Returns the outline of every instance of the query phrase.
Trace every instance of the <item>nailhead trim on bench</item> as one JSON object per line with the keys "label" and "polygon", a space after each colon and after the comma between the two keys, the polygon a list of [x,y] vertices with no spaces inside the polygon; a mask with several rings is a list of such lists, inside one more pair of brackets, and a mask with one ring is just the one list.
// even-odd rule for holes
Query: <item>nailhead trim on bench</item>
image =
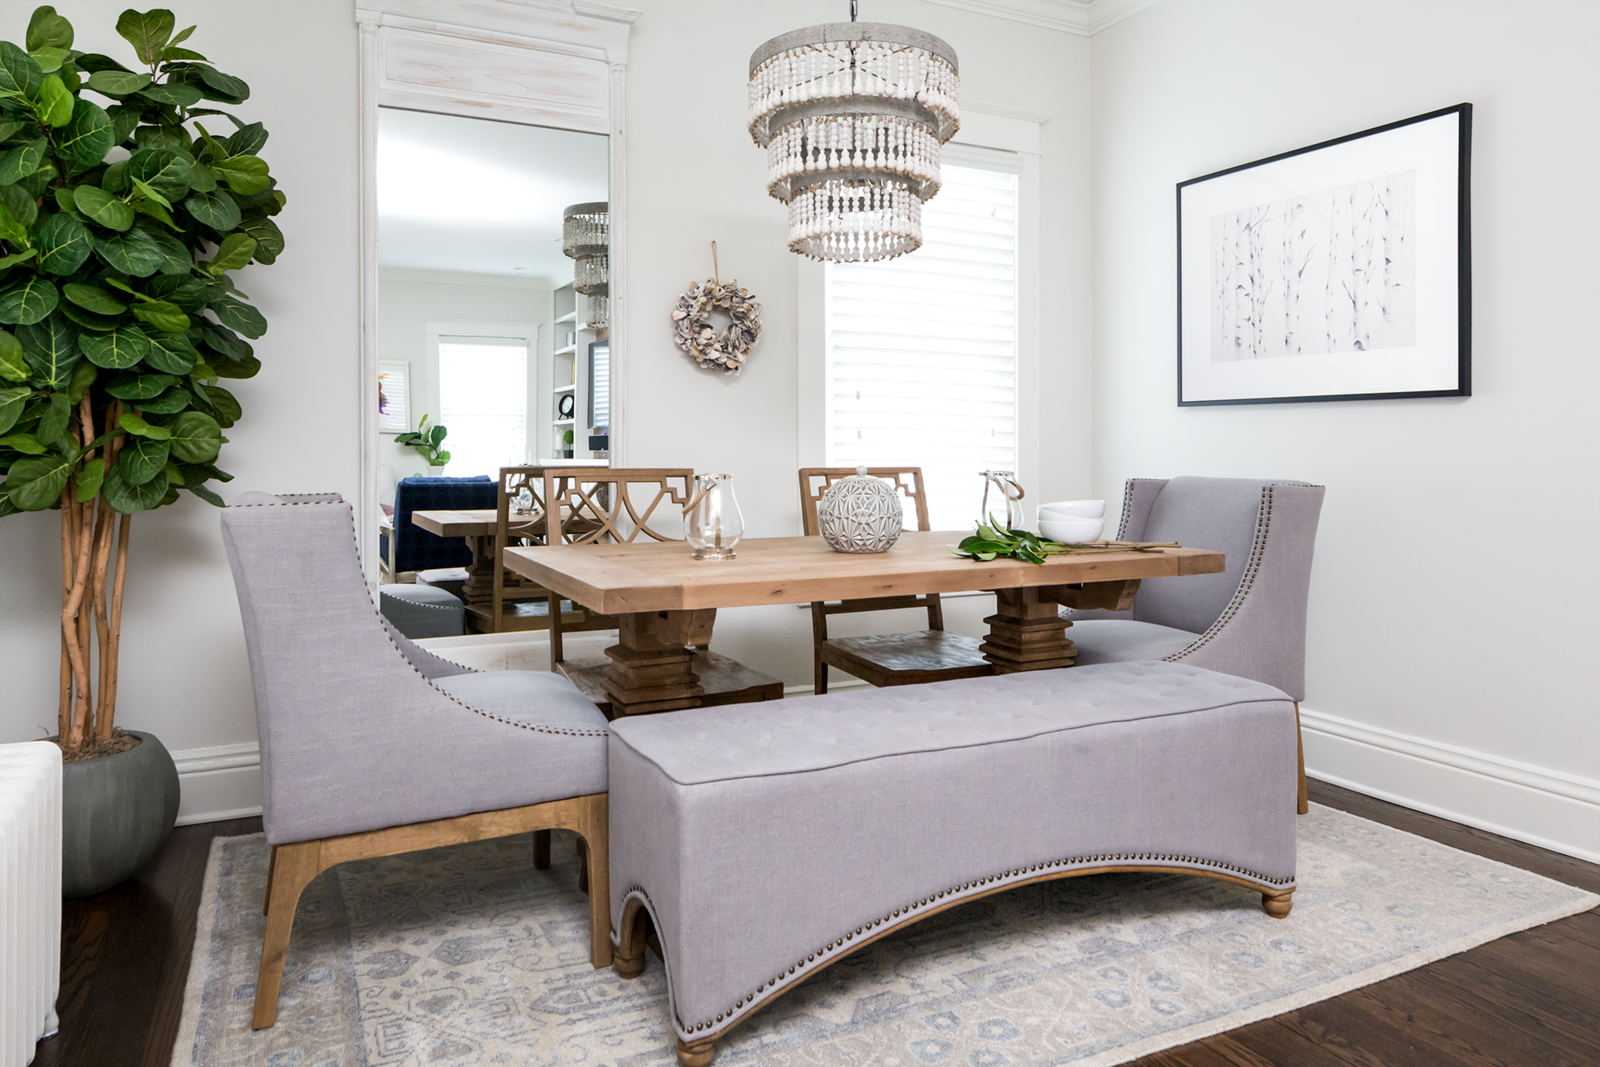
{"label": "nailhead trim on bench", "polygon": [[[748,1006],[753,1010],[758,995],[770,988],[775,990],[800,971],[799,979],[805,978],[804,967],[821,959],[823,963],[856,936],[888,924],[893,927],[895,918],[909,917],[912,911],[977,888],[1058,869],[1128,863],[1175,864],[1174,870],[1193,869],[1224,872],[1267,886],[1291,886],[1296,878],[1271,878],[1243,868],[1197,857],[1156,854],[1107,854],[1055,860],[1015,869],[952,887],[893,911],[881,919],[875,919],[808,955],[768,982],[762,984],[716,1018],[688,1027],[679,1016],[675,1020],[681,1034],[690,1035],[713,1029],[726,1018],[730,1023]],[[624,901],[635,893],[643,899],[653,915],[654,909],[648,894],[641,886],[633,885],[623,894]]]}

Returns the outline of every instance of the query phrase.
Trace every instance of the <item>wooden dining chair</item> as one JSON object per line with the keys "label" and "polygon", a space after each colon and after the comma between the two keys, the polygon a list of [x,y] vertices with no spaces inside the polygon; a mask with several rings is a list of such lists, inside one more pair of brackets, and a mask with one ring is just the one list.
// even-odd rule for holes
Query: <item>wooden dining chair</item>
{"label": "wooden dining chair", "polygon": [[[878,686],[905,685],[991,675],[993,666],[984,659],[978,639],[945,631],[939,594],[890,596],[811,604],[813,628],[814,688],[817,694],[827,693],[829,666]],[[925,609],[928,621],[927,629],[900,633],[829,638],[828,616],[905,608]],[[799,471],[804,535],[820,536],[818,505],[826,489],[840,479],[857,474],[856,468],[804,468]],[[917,531],[930,530],[925,484],[920,467],[871,467],[866,474],[886,480],[914,509]]]}
{"label": "wooden dining chair", "polygon": [[[545,467],[542,500],[551,519],[547,543],[573,545],[684,541],[683,509],[689,502],[695,475],[690,469],[648,468]],[[551,669],[566,676],[591,698],[610,719],[615,711],[603,687],[603,675],[610,662],[608,658],[565,659],[563,638],[567,632],[617,629],[620,620],[572,603],[572,611],[552,614],[550,631]],[[750,668],[698,644],[694,669],[705,692],[699,699],[702,706],[781,699],[784,687],[779,679]]]}
{"label": "wooden dining chair", "polygon": [[[531,466],[500,467],[496,488],[496,522],[493,546],[494,557],[492,599],[466,606],[473,630],[488,633],[540,630],[549,628],[549,591],[504,568],[504,551],[509,546],[520,544],[544,544],[545,522],[542,504],[542,467]],[[516,498],[523,488],[529,488],[533,498],[533,511],[522,515],[515,510]]]}

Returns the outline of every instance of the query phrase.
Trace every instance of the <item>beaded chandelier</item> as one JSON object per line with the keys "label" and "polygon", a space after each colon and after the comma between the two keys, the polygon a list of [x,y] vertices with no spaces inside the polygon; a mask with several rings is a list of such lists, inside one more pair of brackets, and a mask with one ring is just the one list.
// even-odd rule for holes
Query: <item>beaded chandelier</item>
{"label": "beaded chandelier", "polygon": [[789,250],[814,259],[841,262],[882,260],[913,251],[922,245],[921,205],[940,188],[940,148],[959,128],[957,56],[951,46],[931,34],[896,25],[854,22],[854,3],[851,22],[806,27],[769,40],[754,52],[749,63],[749,130],[755,142],[768,150],[768,192],[789,205]]}
{"label": "beaded chandelier", "polygon": [[570,206],[563,210],[562,251],[574,260],[574,291],[588,297],[587,325],[596,328],[606,327],[609,316],[609,214],[607,202],[590,202]]}

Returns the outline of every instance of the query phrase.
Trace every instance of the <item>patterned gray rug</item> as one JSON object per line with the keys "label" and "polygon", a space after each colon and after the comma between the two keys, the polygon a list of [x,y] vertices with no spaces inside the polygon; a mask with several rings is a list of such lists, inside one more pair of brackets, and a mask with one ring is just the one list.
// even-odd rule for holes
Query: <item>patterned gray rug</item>
{"label": "patterned gray rug", "polygon": [[[1115,1064],[1324,999],[1514,932],[1600,905],[1596,895],[1320,806],[1299,819],[1299,887],[1290,918],[1276,922],[1261,912],[1258,894],[1208,879],[1177,875],[1107,874],[1026,886],[939,914],[838,963],[719,1042],[717,1065],[885,1065]],[[652,956],[642,978],[627,983],[588,964],[585,898],[578,891],[574,842],[558,837],[552,869],[533,869],[530,838],[518,837],[341,866],[318,878],[301,899],[274,1029],[250,1031],[268,851],[260,835],[216,840],[211,854],[174,1066],[184,1067],[378,1067],[581,1064],[602,1067],[667,1067],[675,1063],[661,964]]]}

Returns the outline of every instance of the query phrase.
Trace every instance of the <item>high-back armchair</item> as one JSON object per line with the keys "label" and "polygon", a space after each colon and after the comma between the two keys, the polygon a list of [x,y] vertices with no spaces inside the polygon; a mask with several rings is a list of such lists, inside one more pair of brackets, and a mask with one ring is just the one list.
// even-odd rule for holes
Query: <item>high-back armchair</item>
{"label": "high-back armchair", "polygon": [[[1128,479],[1117,540],[1153,542],[1176,541],[1186,546],[1218,550],[1226,554],[1226,569],[1219,574],[1144,579],[1129,611],[1072,610],[1067,613],[1073,625],[1066,634],[1077,648],[1077,664],[1156,659],[1186,663],[1263,682],[1281,689],[1297,702],[1303,699],[1307,601],[1315,538],[1325,488],[1302,482],[1223,478],[1180,477],[1171,479]],[[1301,810],[1305,810],[1302,757]]]}
{"label": "high-back armchair", "polygon": [[222,513],[224,542],[235,579],[254,689],[260,746],[265,832],[272,851],[263,945],[253,1026],[272,1026],[296,904],[303,889],[320,871],[343,862],[517,833],[572,829],[587,842],[592,962],[598,967],[610,963],[607,875],[607,727],[604,717],[569,681],[544,672],[476,672],[436,657],[404,638],[379,615],[363,583],[350,506],[336,498],[302,502],[252,495]]}
{"label": "high-back armchair", "polygon": [[384,582],[396,582],[403,575],[429,570],[466,567],[473,561],[472,552],[463,539],[441,537],[419,527],[411,521],[411,512],[419,510],[464,510],[493,509],[496,504],[496,483],[486,475],[467,477],[408,477],[397,483],[391,532],[380,532],[380,555]]}

